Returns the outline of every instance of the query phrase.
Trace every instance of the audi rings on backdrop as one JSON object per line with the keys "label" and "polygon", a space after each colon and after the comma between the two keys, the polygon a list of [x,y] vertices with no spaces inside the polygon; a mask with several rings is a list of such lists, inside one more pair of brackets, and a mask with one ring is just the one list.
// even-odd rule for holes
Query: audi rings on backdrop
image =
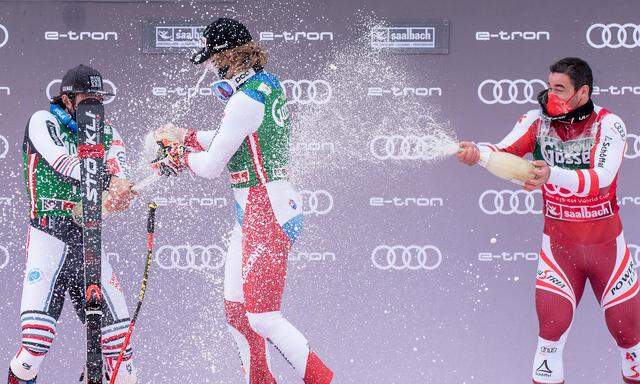
{"label": "audi rings on backdrop", "polygon": [[636,266],[640,265],[640,245],[634,244],[627,244],[628,247],[632,258],[635,263]]}
{"label": "audi rings on backdrop", "polygon": [[640,136],[633,134],[627,134],[627,143],[624,156],[629,159],[635,159],[640,157]]}
{"label": "audi rings on backdrop", "polygon": [[5,46],[9,39],[9,33],[7,29],[4,25],[0,24],[0,47],[1,49],[4,45]]}
{"label": "audi rings on backdrop", "polygon": [[0,136],[0,159],[4,159],[9,151],[9,143],[5,136],[1,135]]}
{"label": "audi rings on backdrop", "polygon": [[483,213],[490,215],[501,214],[505,215],[514,214],[541,214],[542,208],[536,208],[536,194],[541,195],[541,190],[530,191],[522,190],[503,190],[499,191],[493,190],[487,190],[482,193],[479,198],[479,206]]}
{"label": "audi rings on backdrop", "polygon": [[415,245],[404,246],[400,245],[378,245],[372,252],[371,259],[374,266],[380,270],[433,270],[439,267],[442,262],[443,256],[441,252],[436,246],[430,245],[423,246]]}
{"label": "audi rings on backdrop", "polygon": [[[117,88],[112,81],[107,79],[102,79],[103,83],[105,87],[105,90],[109,92],[114,94],[113,96],[109,96],[104,98],[103,104],[108,104],[114,101],[117,95]],[[62,80],[60,79],[55,79],[49,82],[45,89],[45,95],[49,101],[51,100],[54,94],[57,94],[59,86]]]}
{"label": "audi rings on backdrop", "polygon": [[[540,79],[534,79],[530,80],[520,79],[513,80],[507,79],[496,80],[492,79],[488,79],[481,82],[477,89],[478,98],[485,104],[491,105],[496,103],[503,104],[524,104],[528,103],[537,104],[537,97],[539,92],[547,88],[546,82]],[[539,88],[534,86],[539,84]]]}
{"label": "audi rings on backdrop", "polygon": [[433,139],[429,140],[428,136],[405,135],[378,135],[373,138],[370,143],[370,151],[374,158],[381,160],[412,160],[427,159],[433,156]]}
{"label": "audi rings on backdrop", "polygon": [[0,246],[0,270],[3,270],[9,263],[10,259],[10,255],[8,249],[4,246]]}
{"label": "audi rings on backdrop", "polygon": [[226,252],[222,247],[215,245],[204,246],[200,245],[165,245],[159,248],[156,252],[156,262],[159,267],[164,270],[176,270],[192,272],[192,271],[205,272],[213,272],[223,268],[226,258]]}
{"label": "audi rings on backdrop", "polygon": [[311,104],[325,104],[329,102],[332,96],[332,90],[331,86],[326,80],[283,80],[281,84],[287,99],[288,104],[300,104],[304,105]]}
{"label": "audi rings on backdrop", "polygon": [[586,32],[586,40],[590,46],[597,49],[608,48],[628,48],[628,49],[640,47],[640,25],[629,23],[621,24],[615,23],[607,24],[597,23],[590,26]]}
{"label": "audi rings on backdrop", "polygon": [[314,215],[318,216],[328,214],[333,209],[334,203],[334,199],[332,194],[326,190],[302,190],[299,192],[302,203],[303,214],[308,215]]}

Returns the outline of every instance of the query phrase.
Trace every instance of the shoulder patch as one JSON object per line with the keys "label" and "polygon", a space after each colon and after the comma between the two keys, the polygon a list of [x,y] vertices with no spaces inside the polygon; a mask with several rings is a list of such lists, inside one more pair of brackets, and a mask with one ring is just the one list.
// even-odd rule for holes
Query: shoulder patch
{"label": "shoulder patch", "polygon": [[626,131],[624,127],[621,122],[617,121],[613,123],[613,125],[616,130],[620,135],[623,140],[626,140]]}
{"label": "shoulder patch", "polygon": [[601,120],[602,124],[604,124],[612,126],[613,130],[617,132],[624,141],[627,137],[627,131],[625,126],[620,117],[612,113],[608,113]]}
{"label": "shoulder patch", "polygon": [[57,132],[57,130],[56,126],[52,121],[48,120],[46,120],[46,124],[48,132],[55,145],[63,147],[64,145]]}

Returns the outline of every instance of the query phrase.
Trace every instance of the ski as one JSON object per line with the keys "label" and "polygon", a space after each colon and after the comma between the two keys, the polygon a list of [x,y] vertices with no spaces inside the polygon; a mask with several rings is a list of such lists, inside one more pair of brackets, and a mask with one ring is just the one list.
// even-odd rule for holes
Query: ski
{"label": "ski", "polygon": [[95,99],[91,98],[80,102],[77,107],[78,141],[78,156],[81,160],[81,188],[83,211],[83,244],[85,291],[85,318],[87,342],[86,377],[86,384],[101,384],[103,368],[101,344],[102,304],[101,279],[101,237],[102,215],[102,197],[104,174],[104,148],[103,144],[104,130],[104,109],[102,103]]}

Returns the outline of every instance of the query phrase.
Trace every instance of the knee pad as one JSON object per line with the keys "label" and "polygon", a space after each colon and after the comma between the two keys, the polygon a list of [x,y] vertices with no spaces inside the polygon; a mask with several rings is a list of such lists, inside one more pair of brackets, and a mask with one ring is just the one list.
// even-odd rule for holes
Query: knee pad
{"label": "knee pad", "polygon": [[52,317],[45,314],[35,313],[26,313],[21,316],[22,336],[21,348],[12,360],[10,364],[12,372],[19,378],[27,381],[36,377],[38,373],[39,368],[51,346],[56,334],[56,320]]}
{"label": "knee pad", "polygon": [[566,333],[557,341],[550,341],[539,337],[536,353],[534,360],[532,376],[534,383],[542,383],[556,384],[564,382],[563,367],[563,351],[566,340]]}
{"label": "knee pad", "polygon": [[[115,367],[119,355],[124,343],[130,322],[131,321],[127,320],[102,328],[102,341],[101,339],[104,366],[105,372],[107,376],[111,376]],[[126,350],[120,367],[117,375],[116,384],[133,384],[137,383],[137,373],[132,361],[132,349],[130,344]]]}

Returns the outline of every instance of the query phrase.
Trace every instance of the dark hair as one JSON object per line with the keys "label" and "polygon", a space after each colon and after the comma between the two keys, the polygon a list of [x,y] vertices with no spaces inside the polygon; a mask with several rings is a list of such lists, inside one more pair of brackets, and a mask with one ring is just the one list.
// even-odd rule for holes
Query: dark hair
{"label": "dark hair", "polygon": [[62,97],[63,95],[67,95],[70,99],[73,102],[75,95],[76,94],[71,93],[67,93],[55,96],[54,96],[49,103],[56,104],[62,108],[66,108],[66,106],[62,99]]}
{"label": "dark hair", "polygon": [[568,57],[559,60],[550,66],[549,68],[552,73],[563,73],[568,75],[573,85],[576,90],[585,85],[589,85],[589,95],[591,95],[593,88],[593,76],[592,71],[587,62],[579,58],[573,57]]}

